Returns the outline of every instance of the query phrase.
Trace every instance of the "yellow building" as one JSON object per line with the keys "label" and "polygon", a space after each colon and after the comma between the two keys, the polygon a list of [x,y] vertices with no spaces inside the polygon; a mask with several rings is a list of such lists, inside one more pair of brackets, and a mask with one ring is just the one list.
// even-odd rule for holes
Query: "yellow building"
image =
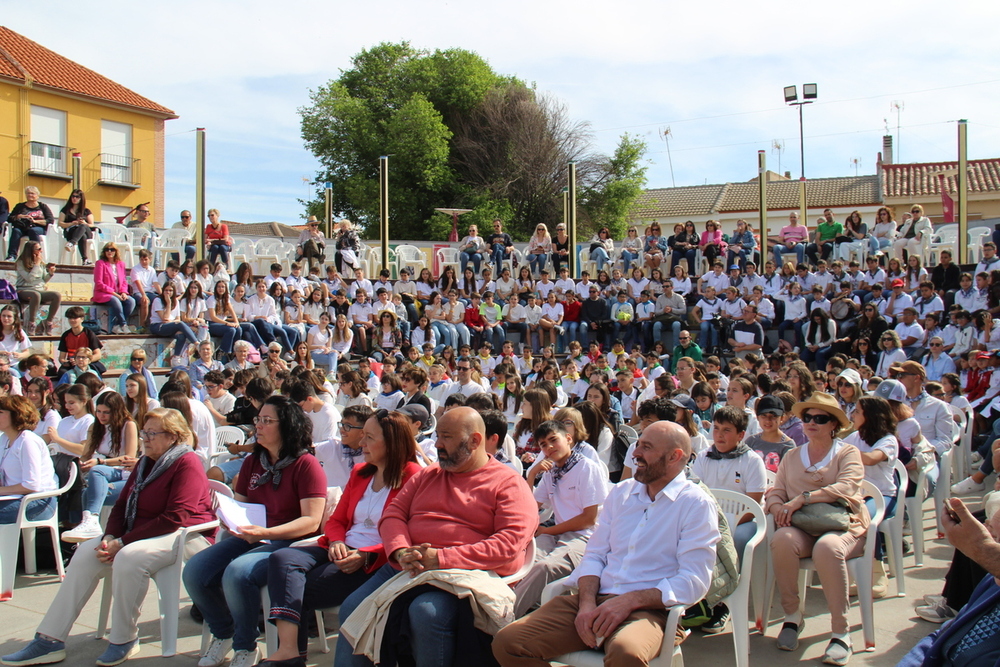
{"label": "yellow building", "polygon": [[39,187],[42,201],[49,205],[57,216],[77,181],[97,222],[112,222],[139,204],[149,202],[153,219],[161,225],[164,202],[164,121],[178,117],[172,111],[64,57],[7,28],[0,26],[0,189],[12,207],[23,199],[23,189],[29,185]]}

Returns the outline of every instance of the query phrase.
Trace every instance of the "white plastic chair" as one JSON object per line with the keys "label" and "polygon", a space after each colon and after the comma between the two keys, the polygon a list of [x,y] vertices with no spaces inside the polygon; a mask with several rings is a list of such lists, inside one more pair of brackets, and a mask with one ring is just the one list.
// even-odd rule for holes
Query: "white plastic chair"
{"label": "white plastic chair", "polygon": [[246,435],[241,428],[233,426],[216,426],[215,448],[215,452],[210,458],[209,467],[216,465],[223,460],[230,460],[235,457],[227,450],[227,445],[234,443],[242,446],[246,440]]}
{"label": "white plastic chair", "polygon": [[407,267],[413,270],[413,277],[419,276],[420,270],[428,266],[426,253],[415,246],[403,244],[395,247],[395,264],[397,278],[402,268]]}
{"label": "white plastic chair", "polygon": [[[681,646],[674,646],[677,628],[686,608],[682,605],[675,605],[669,608],[664,630],[663,642],[659,654],[649,662],[649,667],[683,667],[684,663]],[[551,661],[575,667],[604,667],[605,654],[601,651],[593,650],[581,650],[554,657]],[[541,600],[542,604],[570,589],[565,578],[549,583],[542,592]]]}
{"label": "white plastic chair", "polygon": [[56,568],[60,582],[65,578],[65,574],[58,532],[58,509],[49,518],[30,520],[26,518],[26,510],[29,503],[35,500],[60,496],[68,491],[76,481],[78,472],[77,467],[72,465],[66,483],[58,489],[23,495],[16,522],[8,524],[0,524],[0,601],[12,600],[18,550],[22,539],[24,544],[24,566],[26,575],[37,573],[35,534],[37,529],[47,528],[50,534]]}
{"label": "white plastic chair", "polygon": [[597,262],[590,258],[589,246],[580,249],[578,259],[578,265],[581,272],[584,270],[588,271],[590,276],[596,276],[597,270]]}
{"label": "white plastic chair", "polygon": [[992,232],[987,228],[981,227],[970,230],[967,232],[969,247],[968,263],[977,263],[982,260],[983,255],[982,251],[984,243],[992,239]]}
{"label": "white plastic chair", "polygon": [[905,582],[903,558],[903,533],[904,513],[902,509],[905,503],[905,493],[908,482],[908,475],[905,465],[898,458],[894,464],[894,471],[898,477],[895,512],[894,516],[884,520],[879,526],[879,532],[885,536],[885,546],[890,565],[890,572],[896,581],[897,597],[905,597]]}
{"label": "white plastic chair", "polygon": [[236,268],[242,263],[246,263],[250,265],[252,271],[256,258],[255,244],[253,240],[248,238],[233,238],[234,243],[231,254],[231,260]]}
{"label": "white plastic chair", "polygon": [[952,474],[952,458],[954,454],[954,447],[944,453],[941,457],[939,464],[939,474],[934,493],[935,514],[936,520],[937,534],[938,538],[944,538],[944,530],[941,518],[945,504],[951,496]]}
{"label": "white plastic chair", "polygon": [[256,243],[255,252],[258,268],[257,273],[266,274],[271,263],[281,263],[285,256],[286,252],[282,247],[284,245],[280,239],[261,239]]}
{"label": "white plastic chair", "polygon": [[957,225],[948,225],[937,228],[938,229],[928,246],[928,252],[930,264],[927,266],[934,266],[939,260],[940,252],[944,250],[950,251],[953,257],[957,257],[958,241],[958,230]]}
{"label": "white plastic chair", "polygon": [[[516,247],[515,246],[510,256],[505,256],[501,264],[501,268],[506,267],[511,271],[512,276],[516,277],[517,272],[514,267],[515,260],[520,268],[524,263],[524,256],[521,250]],[[456,273],[458,273],[457,264],[457,258],[456,261]],[[456,259],[458,256],[456,249]]]}
{"label": "white plastic chair", "polygon": [[730,526],[733,531],[739,518],[748,513],[753,513],[753,520],[756,525],[756,532],[744,547],[740,568],[739,582],[735,591],[723,600],[729,608],[732,615],[732,629],[737,667],[749,667],[749,599],[755,551],[766,535],[767,529],[767,521],[766,516],[760,504],[744,494],[726,489],[710,489],[721,510],[728,518],[733,517]]}
{"label": "white plastic chair", "polygon": [[101,238],[101,246],[112,241],[115,244],[123,261],[127,267],[131,267],[136,262],[132,252],[132,241],[127,229],[122,225],[111,223],[99,223],[95,226],[100,230]]}
{"label": "white plastic chair", "polygon": [[935,461],[918,470],[914,483],[917,488],[914,497],[905,497],[905,507],[912,533],[913,543],[913,553],[917,567],[922,567],[923,563],[924,547],[923,503],[926,498],[927,484],[927,471],[930,466],[936,465]]}
{"label": "white plastic chair", "polygon": [[153,250],[155,254],[156,266],[160,268],[165,267],[169,254],[176,253],[183,263],[185,257],[184,242],[189,236],[191,232],[183,229],[163,229],[154,239]]}
{"label": "white plastic chair", "polygon": [[448,247],[443,248],[438,248],[435,252],[437,260],[439,275],[443,275],[446,266],[453,266],[456,276],[459,272],[459,252],[456,248]]}
{"label": "white plastic chair", "polygon": [[[180,608],[180,596],[183,568],[185,561],[185,547],[189,537],[193,534],[204,532],[218,527],[220,523],[216,520],[202,524],[185,528],[179,531],[174,547],[176,561],[152,574],[152,578],[157,587],[160,614],[161,650],[161,657],[170,657],[176,654]],[[103,639],[108,629],[108,620],[112,599],[112,576],[105,576],[104,584],[95,639]]]}
{"label": "white plastic chair", "polygon": [[[867,480],[862,480],[861,489],[863,497],[872,497],[877,508],[866,533],[866,540],[862,555],[845,561],[856,584],[858,592],[858,602],[861,612],[865,651],[873,651],[875,646],[875,633],[873,613],[872,572],[876,535],[885,511],[884,498],[875,486]],[[799,586],[800,605],[799,612],[804,615],[806,596],[814,568],[812,558],[802,558],[799,564],[800,573]],[[766,623],[774,593],[775,581],[772,567],[768,567],[763,625],[766,629]],[[768,543],[775,529],[772,515],[768,517]]]}
{"label": "white plastic chair", "polygon": [[138,264],[138,252],[152,246],[152,243],[146,243],[157,236],[150,231],[140,228],[125,228],[125,232],[128,239],[129,249],[133,256],[133,264]]}

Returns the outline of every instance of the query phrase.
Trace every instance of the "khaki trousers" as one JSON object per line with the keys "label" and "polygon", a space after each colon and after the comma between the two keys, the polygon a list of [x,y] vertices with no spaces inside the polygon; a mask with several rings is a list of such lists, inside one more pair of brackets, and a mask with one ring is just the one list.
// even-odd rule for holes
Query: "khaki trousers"
{"label": "khaki trousers", "polygon": [[[175,545],[179,531],[166,535],[137,541],[127,545],[117,553],[111,564],[102,563],[97,558],[96,548],[100,545],[101,538],[95,538],[79,544],[68,567],[65,578],[37,631],[54,639],[66,641],[73,625],[103,576],[111,576],[113,597],[109,641],[113,644],[122,644],[138,639],[137,623],[152,574],[175,562]],[[208,541],[200,535],[190,537],[185,549],[185,558],[208,546]]]}
{"label": "khaki trousers", "polygon": [[[555,597],[535,611],[501,630],[494,639],[492,646],[495,657],[503,667],[548,667],[550,659],[566,653],[588,649],[577,634],[575,622],[579,607],[579,596],[575,594]],[[640,610],[632,613],[604,643],[605,665],[617,667],[644,667],[659,653],[663,640],[666,610]],[[600,595],[597,599],[598,604],[614,596]]]}

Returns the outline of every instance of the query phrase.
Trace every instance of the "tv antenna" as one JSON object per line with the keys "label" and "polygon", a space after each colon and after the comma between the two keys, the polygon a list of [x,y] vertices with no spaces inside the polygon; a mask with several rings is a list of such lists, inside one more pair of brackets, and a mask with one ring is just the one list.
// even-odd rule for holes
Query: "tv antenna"
{"label": "tv antenna", "polygon": [[676,186],[672,164],[672,158],[670,150],[669,140],[672,135],[671,126],[664,127],[666,128],[661,128],[660,133],[665,142],[668,155],[668,161],[671,175],[672,187],[676,187]]}
{"label": "tv antenna", "polygon": [[858,157],[852,157],[850,161],[855,171],[855,175],[858,176],[860,166],[862,162],[862,158]]}
{"label": "tv antenna", "polygon": [[894,161],[898,163],[902,163],[900,146],[901,146],[900,132],[901,122],[900,124],[901,113],[905,108],[905,102],[902,100],[893,100],[890,106],[892,111],[895,111],[897,118],[897,126],[895,148],[894,147],[895,157]]}
{"label": "tv antenna", "polygon": [[771,146],[772,152],[777,154],[778,158],[778,166],[777,173],[781,174],[781,158],[785,147],[783,141],[779,139],[774,139]]}

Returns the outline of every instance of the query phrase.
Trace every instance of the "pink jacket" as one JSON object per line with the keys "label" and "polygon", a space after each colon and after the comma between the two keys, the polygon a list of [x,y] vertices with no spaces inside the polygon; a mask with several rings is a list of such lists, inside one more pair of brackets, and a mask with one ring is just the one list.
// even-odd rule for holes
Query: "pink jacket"
{"label": "pink jacket", "polygon": [[701,245],[704,246],[711,244],[718,244],[723,252],[727,249],[727,245],[723,240],[723,236],[721,230],[717,230],[711,233],[707,230],[701,233]]}
{"label": "pink jacket", "polygon": [[106,303],[118,293],[128,293],[125,264],[120,261],[114,266],[102,258],[96,262],[94,269],[94,293],[92,301],[96,303]]}

